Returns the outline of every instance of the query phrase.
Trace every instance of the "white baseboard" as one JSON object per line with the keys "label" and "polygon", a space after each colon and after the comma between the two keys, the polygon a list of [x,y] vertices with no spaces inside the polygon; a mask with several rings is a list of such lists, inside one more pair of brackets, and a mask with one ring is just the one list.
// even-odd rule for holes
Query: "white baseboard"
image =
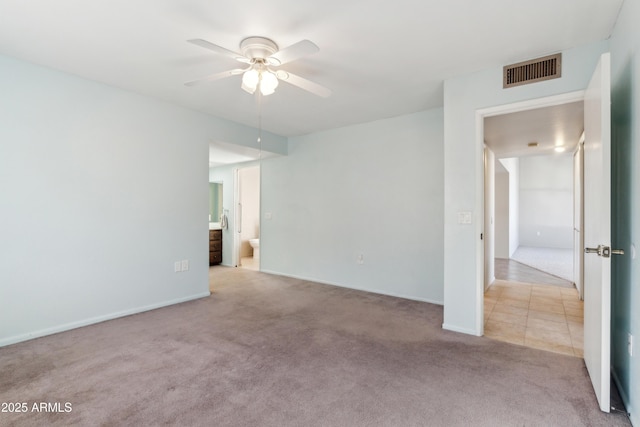
{"label": "white baseboard", "polygon": [[331,282],[315,278],[294,275],[268,270],[259,270],[263,273],[271,274],[286,277],[328,285],[357,290],[383,295],[423,302],[439,305],[444,305],[443,301],[437,301],[431,299],[396,293],[376,289],[356,287],[341,283]]}
{"label": "white baseboard", "polygon": [[25,341],[82,327],[101,322],[156,309],[185,302],[210,296],[210,291],[185,297],[163,302],[130,309],[86,319],[39,330],[19,335],[11,336],[6,338],[0,339],[0,347],[1,347]]}

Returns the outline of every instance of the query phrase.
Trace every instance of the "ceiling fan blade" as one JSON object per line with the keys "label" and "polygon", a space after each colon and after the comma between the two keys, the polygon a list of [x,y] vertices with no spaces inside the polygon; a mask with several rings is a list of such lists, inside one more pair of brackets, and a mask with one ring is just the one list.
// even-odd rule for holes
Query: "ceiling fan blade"
{"label": "ceiling fan blade", "polygon": [[250,63],[250,59],[245,57],[241,54],[212,43],[202,39],[189,39],[188,42],[212,51],[235,59],[240,62],[246,63]]}
{"label": "ceiling fan blade", "polygon": [[313,82],[291,73],[279,70],[276,74],[279,79],[316,95],[325,98],[331,96],[331,90],[325,87]]}
{"label": "ceiling fan blade", "polygon": [[193,86],[201,84],[207,83],[228,77],[241,74],[248,70],[249,69],[237,69],[229,70],[210,75],[201,79],[190,81],[185,83],[186,86]]}
{"label": "ceiling fan blade", "polygon": [[318,52],[319,48],[312,42],[308,40],[303,40],[279,51],[267,58],[267,62],[271,65],[276,66],[284,64],[305,56],[307,56]]}

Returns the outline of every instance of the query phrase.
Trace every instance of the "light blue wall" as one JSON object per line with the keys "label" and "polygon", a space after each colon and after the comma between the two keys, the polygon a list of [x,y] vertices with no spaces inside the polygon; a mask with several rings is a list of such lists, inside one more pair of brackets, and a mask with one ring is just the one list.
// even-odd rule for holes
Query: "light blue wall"
{"label": "light blue wall", "polygon": [[[0,57],[0,345],[7,344],[103,320],[208,295],[208,142],[215,139],[238,144],[255,140],[255,130],[149,98],[6,57]],[[271,151],[286,152],[286,139],[268,135]],[[190,260],[190,268],[187,272],[174,273],[174,261]]]}
{"label": "light blue wall", "polygon": [[[476,110],[585,89],[600,54],[608,49],[608,43],[604,41],[587,46],[563,51],[562,78],[508,89],[502,89],[502,66],[444,81],[444,182],[445,188],[444,233],[444,328],[472,334],[481,334],[482,318],[477,302],[482,296],[482,259],[477,256],[483,252],[480,237],[483,219],[483,200],[482,145],[476,140]],[[457,213],[466,211],[473,213],[473,221],[471,225],[457,223]]]}
{"label": "light blue wall", "polygon": [[[443,259],[442,254],[443,232],[443,110],[437,109],[423,112],[289,139],[289,156],[267,159],[262,162],[262,177],[261,270],[380,293],[439,303],[443,302]],[[364,264],[357,264],[359,254],[364,255]],[[272,220],[264,219],[267,212],[272,214]]]}
{"label": "light blue wall", "polygon": [[[637,254],[634,260],[631,256],[631,246],[638,248],[640,241],[640,153],[639,145],[640,131],[640,30],[638,23],[640,4],[639,0],[625,0],[613,35],[610,41],[612,64],[612,195],[613,245],[625,249],[626,255],[612,258],[612,357],[613,371],[627,409],[634,425],[640,425],[640,262]],[[633,333],[635,341],[632,358],[627,351],[627,333]]]}

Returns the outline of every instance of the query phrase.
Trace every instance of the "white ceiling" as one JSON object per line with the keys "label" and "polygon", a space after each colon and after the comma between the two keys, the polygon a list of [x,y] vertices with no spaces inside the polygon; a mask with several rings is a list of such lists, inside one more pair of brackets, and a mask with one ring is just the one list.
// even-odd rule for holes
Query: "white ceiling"
{"label": "white ceiling", "polygon": [[320,53],[288,64],[282,68],[328,87],[334,94],[325,100],[282,82],[274,95],[263,98],[263,129],[284,136],[292,136],[410,113],[443,105],[443,80],[451,77],[532,58],[608,38],[615,23],[622,0],[389,0],[247,0],[225,1],[199,0],[0,0],[0,53],[47,66],[111,85],[161,99],[251,126],[258,125],[256,99],[240,89],[240,77],[236,76],[204,86],[184,87],[184,82],[236,67],[238,62],[188,43],[187,39],[202,38],[235,51],[244,37],[255,35],[270,37],[282,48],[307,38],[320,46]]}
{"label": "white ceiling", "polygon": [[215,167],[227,164],[232,164],[244,162],[276,156],[277,154],[249,147],[217,141],[214,141],[209,144],[209,167]]}
{"label": "white ceiling", "polygon": [[[553,154],[556,147],[564,147],[564,153],[572,153],[580,138],[584,129],[584,115],[583,101],[489,117],[484,119],[484,137],[485,143],[494,153],[497,158],[519,157],[523,156]],[[533,142],[537,143],[537,147],[529,147],[528,144]]]}

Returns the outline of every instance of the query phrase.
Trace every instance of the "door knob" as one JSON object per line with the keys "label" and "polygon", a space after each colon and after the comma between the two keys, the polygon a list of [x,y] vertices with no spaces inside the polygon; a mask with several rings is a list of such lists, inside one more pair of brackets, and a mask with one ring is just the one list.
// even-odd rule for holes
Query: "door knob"
{"label": "door knob", "polygon": [[597,248],[592,248],[586,247],[584,250],[585,253],[596,253],[600,256],[607,258],[609,258],[611,254],[620,255],[624,255],[624,250],[620,249],[612,249],[608,246],[599,244]]}

